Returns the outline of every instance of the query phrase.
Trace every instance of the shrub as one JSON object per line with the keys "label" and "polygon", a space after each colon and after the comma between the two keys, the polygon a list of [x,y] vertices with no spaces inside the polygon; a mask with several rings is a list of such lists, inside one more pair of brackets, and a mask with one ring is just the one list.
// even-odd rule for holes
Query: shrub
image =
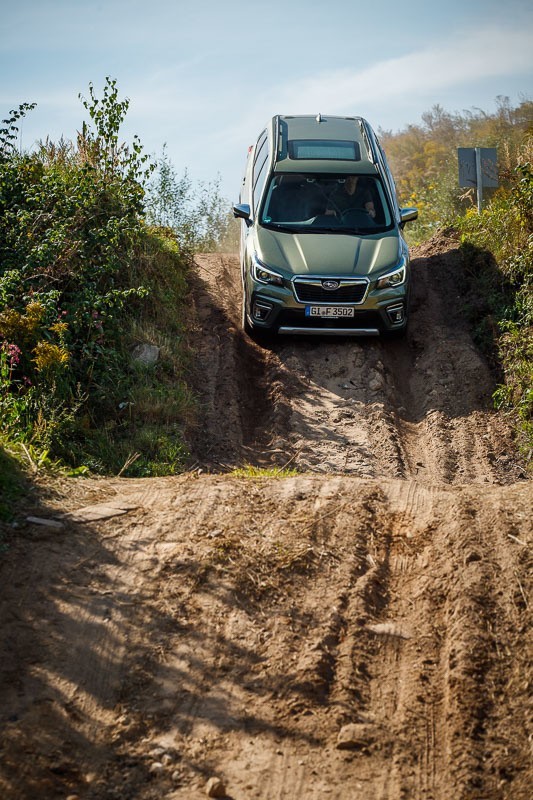
{"label": "shrub", "polygon": [[[18,154],[13,144],[18,120],[34,106],[27,104],[12,112],[0,130],[0,421],[11,440],[22,440],[74,464],[86,459],[98,471],[116,470],[116,459],[99,448],[97,457],[91,449],[99,429],[105,430],[108,443],[116,437],[127,440],[133,422],[122,411],[133,406],[138,375],[131,362],[130,349],[135,340],[134,330],[150,293],[157,298],[160,279],[156,267],[143,272],[148,252],[165,262],[166,284],[172,286],[176,320],[186,287],[184,276],[188,263],[176,243],[146,226],[143,215],[145,186],[152,169],[136,136],[131,146],[119,143],[119,130],[128,108],[128,100],[119,101],[115,80],[107,79],[101,100],[96,97],[91,83],[88,100],[81,99],[91,121],[84,124],[75,145],[62,141],[57,146],[46,140],[34,154]],[[169,383],[164,374],[169,365],[158,366],[146,383],[158,391],[159,382]]]}
{"label": "shrub", "polygon": [[[492,352],[496,352],[501,366],[503,381],[494,394],[496,406],[509,412],[515,420],[520,445],[529,461],[533,452],[533,170],[530,162],[532,139],[528,137],[518,155],[519,162],[506,177],[507,188],[501,188],[480,214],[471,211],[458,220],[462,241],[462,248],[471,282],[470,297],[481,297],[475,306],[470,300],[470,310],[474,309],[473,320],[478,335],[484,332],[479,342],[486,348],[489,341]],[[489,329],[492,336],[486,335]]]}
{"label": "shrub", "polygon": [[182,248],[190,252],[210,252],[223,250],[234,251],[238,249],[239,227],[231,211],[229,202],[220,195],[220,177],[209,183],[199,183],[195,187],[186,170],[181,178],[177,177],[174,167],[163,147],[163,152],[156,164],[156,169],[147,189],[147,217],[153,224],[170,229]]}

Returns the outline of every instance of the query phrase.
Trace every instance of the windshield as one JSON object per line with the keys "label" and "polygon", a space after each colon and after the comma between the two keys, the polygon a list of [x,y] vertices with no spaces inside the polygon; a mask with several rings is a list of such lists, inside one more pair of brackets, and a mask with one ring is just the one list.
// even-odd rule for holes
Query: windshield
{"label": "windshield", "polygon": [[260,224],[270,227],[302,232],[342,232],[362,234],[379,233],[393,225],[391,215],[380,180],[373,176],[350,174],[315,175],[291,173],[274,175],[266,193]]}

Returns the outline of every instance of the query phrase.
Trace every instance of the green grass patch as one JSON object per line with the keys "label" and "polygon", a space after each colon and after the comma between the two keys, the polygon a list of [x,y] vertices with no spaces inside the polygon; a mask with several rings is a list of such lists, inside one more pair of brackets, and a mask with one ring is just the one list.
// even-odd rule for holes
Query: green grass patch
{"label": "green grass patch", "polygon": [[236,477],[251,478],[281,478],[294,477],[299,474],[297,469],[286,467],[258,467],[251,465],[246,465],[232,470],[231,474]]}
{"label": "green grass patch", "polygon": [[13,518],[13,512],[15,504],[23,497],[27,489],[27,485],[25,476],[16,457],[8,452],[0,444],[0,521],[4,522],[9,521]]}
{"label": "green grass patch", "polygon": [[473,326],[476,341],[497,369],[499,384],[494,394],[495,407],[509,414],[513,421],[519,446],[530,469],[533,467],[533,181],[533,166],[524,160],[515,168],[510,187],[497,193],[481,214],[471,211],[458,221],[461,237],[461,246],[468,284],[464,298],[465,309]]}
{"label": "green grass patch", "polygon": [[[136,136],[131,145],[118,144],[118,132],[128,107],[128,101],[119,101],[115,81],[107,79],[102,99],[96,98],[91,84],[89,99],[82,102],[93,123],[85,124],[75,144],[63,141],[56,145],[47,140],[35,153],[21,154],[16,147],[17,121],[32,107],[22,106],[0,127],[0,424],[13,452],[33,453],[32,465],[63,467],[76,475],[88,470],[103,474],[142,475],[170,474],[182,470],[187,456],[183,434],[194,411],[194,400],[187,386],[188,351],[185,337],[190,249],[181,247],[175,231],[145,224],[145,189],[151,170]],[[157,356],[147,364],[134,356],[139,345],[150,348]]]}

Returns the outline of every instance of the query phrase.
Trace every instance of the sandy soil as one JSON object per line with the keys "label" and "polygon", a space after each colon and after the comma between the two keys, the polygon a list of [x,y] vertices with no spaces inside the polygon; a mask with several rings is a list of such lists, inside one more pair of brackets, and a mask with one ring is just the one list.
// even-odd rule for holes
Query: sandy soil
{"label": "sandy soil", "polygon": [[[198,800],[207,794],[241,800],[528,800],[531,795],[531,633],[528,592],[531,569],[531,485],[514,450],[506,420],[491,409],[492,376],[470,338],[460,312],[461,262],[454,239],[443,234],[415,252],[412,325],[405,341],[283,339],[259,346],[239,330],[239,268],[236,256],[199,256],[192,301],[199,352],[195,380],[203,413],[190,439],[194,457],[190,472],[174,479],[65,481],[48,488],[10,531],[0,565],[0,796],[9,800],[76,798],[83,800]],[[241,465],[297,467],[295,477],[240,478],[226,473]],[[26,521],[28,515],[60,522],[53,528]]]}

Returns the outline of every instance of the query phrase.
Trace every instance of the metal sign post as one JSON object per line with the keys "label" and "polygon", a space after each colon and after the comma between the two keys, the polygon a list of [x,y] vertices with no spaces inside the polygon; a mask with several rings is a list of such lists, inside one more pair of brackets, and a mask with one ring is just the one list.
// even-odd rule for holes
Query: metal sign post
{"label": "metal sign post", "polygon": [[477,148],[458,148],[459,180],[459,186],[466,188],[470,188],[475,186],[477,191],[477,204],[478,212],[481,213],[482,205],[483,187],[492,188],[496,188],[498,184],[497,152],[496,148]]}

